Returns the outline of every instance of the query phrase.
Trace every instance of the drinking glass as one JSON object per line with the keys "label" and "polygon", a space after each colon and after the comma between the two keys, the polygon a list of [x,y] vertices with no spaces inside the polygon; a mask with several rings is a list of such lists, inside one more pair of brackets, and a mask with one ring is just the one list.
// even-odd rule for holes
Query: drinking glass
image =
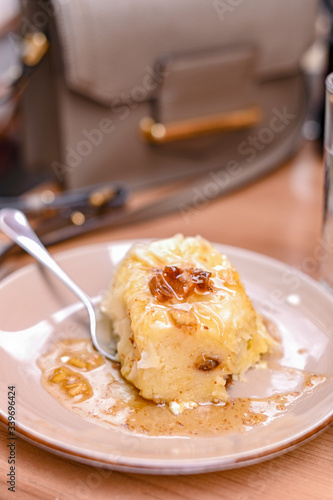
{"label": "drinking glass", "polygon": [[324,158],[325,172],[324,195],[324,208],[323,221],[322,248],[320,261],[321,275],[321,281],[333,291],[333,72],[326,77],[326,98],[325,113]]}

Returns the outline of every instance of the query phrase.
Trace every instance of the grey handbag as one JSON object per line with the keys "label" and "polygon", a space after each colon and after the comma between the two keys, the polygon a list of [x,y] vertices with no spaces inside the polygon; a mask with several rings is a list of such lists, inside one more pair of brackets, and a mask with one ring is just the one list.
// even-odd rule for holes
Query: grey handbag
{"label": "grey handbag", "polygon": [[23,21],[27,30],[48,30],[51,48],[31,79],[23,97],[24,132],[23,137],[24,159],[29,170],[49,169],[68,189],[110,180],[128,182],[133,185],[163,182],[205,173],[207,197],[213,197],[267,172],[290,156],[298,146],[306,105],[306,93],[300,65],[301,58],[313,39],[318,0],[180,0],[176,2],[164,0],[129,1],[89,0],[54,0],[50,2],[26,0]]}

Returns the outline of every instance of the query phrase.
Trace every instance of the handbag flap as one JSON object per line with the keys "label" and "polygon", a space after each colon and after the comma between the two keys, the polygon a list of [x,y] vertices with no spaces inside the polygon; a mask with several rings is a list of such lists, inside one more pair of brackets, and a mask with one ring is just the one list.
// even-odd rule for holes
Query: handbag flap
{"label": "handbag flap", "polygon": [[147,0],[140,2],[129,0],[116,1],[104,0],[54,0],[54,9],[63,61],[65,79],[69,88],[99,102],[112,106],[133,100],[142,101],[151,99],[154,91],[150,81],[157,81],[156,65],[162,56],[167,54],[188,53],[241,44],[255,47],[258,55],[256,74],[260,79],[287,75],[298,71],[300,58],[313,39],[318,0],[245,0],[182,0],[177,2],[162,0]]}

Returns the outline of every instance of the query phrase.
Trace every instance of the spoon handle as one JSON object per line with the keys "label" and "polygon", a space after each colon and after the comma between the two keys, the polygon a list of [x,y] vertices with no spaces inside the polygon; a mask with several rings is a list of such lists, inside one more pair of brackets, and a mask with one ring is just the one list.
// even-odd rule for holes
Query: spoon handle
{"label": "spoon handle", "polygon": [[54,273],[64,284],[68,286],[77,297],[83,301],[89,312],[93,307],[88,297],[85,293],[67,274],[55,261],[41,242],[36,234],[31,227],[27,219],[23,213],[16,209],[6,208],[0,210],[0,230],[42,264]]}

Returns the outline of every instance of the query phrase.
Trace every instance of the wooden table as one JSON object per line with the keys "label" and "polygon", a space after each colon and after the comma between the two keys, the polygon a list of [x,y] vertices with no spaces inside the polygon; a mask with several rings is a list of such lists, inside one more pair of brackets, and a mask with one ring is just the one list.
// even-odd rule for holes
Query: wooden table
{"label": "wooden table", "polygon": [[[107,471],[83,465],[59,458],[20,439],[17,443],[18,466],[17,493],[7,492],[6,475],[8,468],[5,441],[7,435],[6,430],[0,428],[0,499],[68,499],[167,499],[232,499],[237,500],[284,499],[333,499],[333,426],[314,439],[297,449],[271,461],[241,469],[193,476],[144,476]],[[180,232],[189,235],[200,234],[212,241],[238,246],[260,252],[276,258],[316,275],[313,257],[320,233],[322,202],[323,172],[321,159],[317,156],[311,144],[306,144],[292,160],[275,172],[254,184],[188,214],[186,218],[179,213],[133,226],[98,232],[53,247],[52,252],[90,243],[115,240],[127,238],[164,237]],[[31,260],[28,256],[8,260],[4,265],[9,272]]]}

